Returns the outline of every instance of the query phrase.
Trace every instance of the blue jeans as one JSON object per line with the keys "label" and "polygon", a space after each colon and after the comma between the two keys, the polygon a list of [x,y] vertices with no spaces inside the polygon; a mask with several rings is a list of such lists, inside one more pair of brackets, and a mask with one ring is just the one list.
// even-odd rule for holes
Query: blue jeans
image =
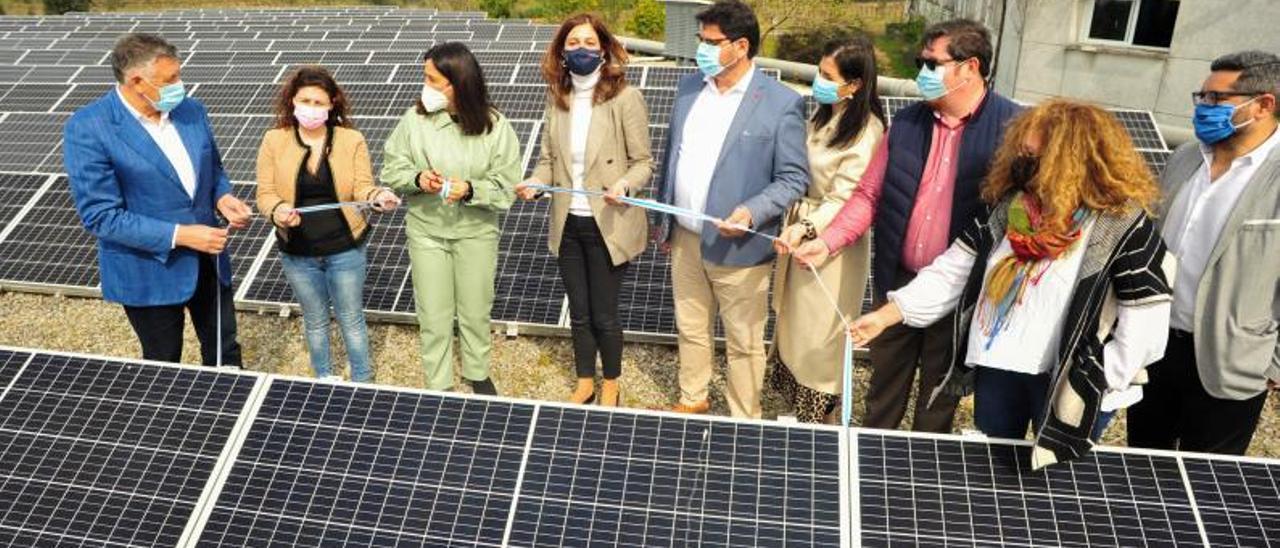
{"label": "blue jeans", "polygon": [[327,256],[311,257],[280,253],[286,277],[303,310],[304,328],[312,367],[318,378],[332,374],[329,340],[329,313],[331,304],[341,330],[350,363],[352,381],[369,382],[372,376],[369,359],[369,342],[362,301],[363,288],[366,277],[366,252],[363,244],[357,248]]}
{"label": "blue jeans", "polygon": [[[974,402],[974,420],[979,430],[991,437],[1013,439],[1025,439],[1029,427],[1036,430],[1040,426],[1050,388],[1050,375],[1046,373],[1034,375],[978,366],[975,373]],[[1113,416],[1113,412],[1100,412],[1092,434],[1094,440],[1099,439]]]}

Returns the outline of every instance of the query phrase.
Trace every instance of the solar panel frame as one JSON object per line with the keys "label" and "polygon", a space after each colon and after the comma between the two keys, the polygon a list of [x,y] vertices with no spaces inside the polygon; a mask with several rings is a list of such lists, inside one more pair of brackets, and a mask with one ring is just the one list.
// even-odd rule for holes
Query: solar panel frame
{"label": "solar panel frame", "polygon": [[0,408],[6,411],[0,422],[0,458],[6,477],[0,488],[0,542],[24,542],[32,546],[73,541],[78,544],[177,545],[233,435],[258,380],[257,376],[204,369],[135,363],[58,353],[33,353],[0,399]]}

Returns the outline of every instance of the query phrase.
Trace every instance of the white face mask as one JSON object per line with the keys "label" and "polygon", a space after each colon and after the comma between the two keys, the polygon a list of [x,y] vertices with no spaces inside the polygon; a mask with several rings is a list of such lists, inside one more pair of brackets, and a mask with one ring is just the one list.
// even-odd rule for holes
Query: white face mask
{"label": "white face mask", "polygon": [[438,112],[445,109],[449,104],[449,100],[444,93],[435,89],[428,85],[424,85],[421,96],[422,103],[427,112],[432,113]]}

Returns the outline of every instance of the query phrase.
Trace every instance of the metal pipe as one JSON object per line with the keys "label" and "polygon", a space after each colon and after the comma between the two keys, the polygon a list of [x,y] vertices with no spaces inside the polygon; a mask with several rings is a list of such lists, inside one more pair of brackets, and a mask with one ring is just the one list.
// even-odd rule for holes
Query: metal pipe
{"label": "metal pipe", "polygon": [[[779,70],[784,78],[802,82],[811,82],[817,72],[817,65],[760,57],[754,60],[759,67]],[[919,97],[920,93],[914,81],[904,79],[881,76],[877,79],[880,96]],[[1157,124],[1170,149],[1195,139],[1191,128],[1168,124]],[[665,56],[665,46],[663,42],[626,37],[621,37],[622,42],[628,50],[657,56]]]}
{"label": "metal pipe", "polygon": [[[754,61],[759,67],[779,70],[784,78],[802,82],[811,82],[818,71],[816,65],[762,57],[757,57]],[[877,81],[880,94],[884,96],[895,96],[918,97],[919,93],[914,81],[890,77],[880,76]],[[665,56],[665,43],[656,41],[627,37],[620,37],[624,45],[630,51],[652,55]]]}

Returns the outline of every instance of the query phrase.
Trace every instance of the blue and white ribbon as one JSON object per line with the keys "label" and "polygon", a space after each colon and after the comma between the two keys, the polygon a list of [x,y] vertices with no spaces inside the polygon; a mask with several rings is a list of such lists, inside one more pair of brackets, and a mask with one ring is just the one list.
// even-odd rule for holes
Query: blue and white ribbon
{"label": "blue and white ribbon", "polygon": [[[823,280],[817,268],[811,268],[818,286],[835,311],[845,331],[844,354],[842,366],[842,403],[841,420],[843,427],[851,426],[852,414],[853,341],[850,334],[851,323],[847,315],[840,309],[838,301]],[[629,205],[663,213],[713,223],[717,225],[733,227],[754,235],[778,242],[789,248],[789,244],[777,237],[757,231],[745,226],[727,223],[722,219],[699,212],[652,200],[621,196],[616,196],[618,200]],[[542,192],[580,195],[590,197],[605,197],[605,192],[591,190],[556,187],[538,184],[532,184],[528,187]]]}
{"label": "blue and white ribbon", "polygon": [[294,208],[292,211],[300,214],[305,214],[323,211],[334,210],[346,207],[352,207],[357,209],[358,211],[375,207],[379,202],[371,201],[351,201],[339,202]]}

